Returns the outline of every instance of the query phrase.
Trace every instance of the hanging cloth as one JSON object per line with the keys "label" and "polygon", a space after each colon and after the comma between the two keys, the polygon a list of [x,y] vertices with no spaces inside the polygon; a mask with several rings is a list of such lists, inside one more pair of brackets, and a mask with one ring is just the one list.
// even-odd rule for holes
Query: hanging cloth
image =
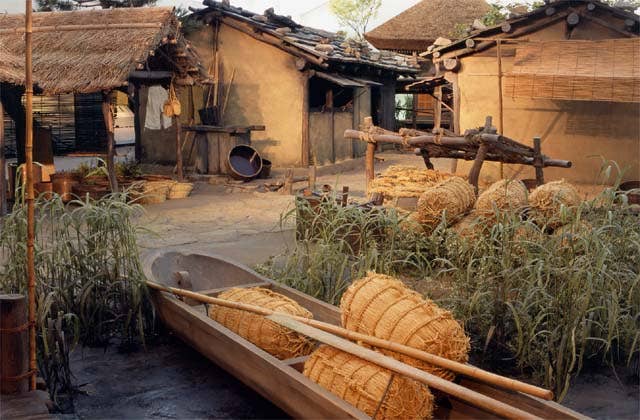
{"label": "hanging cloth", "polygon": [[159,85],[153,85],[148,88],[148,93],[145,122],[145,128],[155,130],[165,129],[171,127],[172,121],[171,117],[165,116],[163,112],[164,105],[169,97],[169,95],[166,89]]}

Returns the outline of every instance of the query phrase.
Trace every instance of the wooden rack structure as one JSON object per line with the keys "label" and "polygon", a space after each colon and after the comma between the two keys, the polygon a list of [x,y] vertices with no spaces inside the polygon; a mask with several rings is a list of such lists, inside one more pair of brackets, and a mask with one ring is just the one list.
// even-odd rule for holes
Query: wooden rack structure
{"label": "wooden rack structure", "polygon": [[446,130],[438,129],[431,133],[421,131],[413,129],[402,129],[397,133],[374,126],[371,117],[367,117],[361,130],[345,130],[344,139],[356,139],[368,142],[365,160],[365,171],[367,179],[367,189],[374,178],[375,151],[377,143],[391,143],[420,149],[418,153],[423,157],[427,169],[434,169],[429,158],[448,158],[470,160],[474,161],[469,174],[469,181],[477,190],[479,175],[484,161],[493,161],[505,163],[529,165],[536,167],[536,181],[538,185],[544,184],[543,168],[548,166],[568,168],[572,165],[571,161],[554,159],[542,155],[540,137],[534,138],[534,147],[527,146],[507,137],[500,135],[492,124],[492,117],[488,116],[483,127],[476,129],[467,130],[463,136],[457,135]]}

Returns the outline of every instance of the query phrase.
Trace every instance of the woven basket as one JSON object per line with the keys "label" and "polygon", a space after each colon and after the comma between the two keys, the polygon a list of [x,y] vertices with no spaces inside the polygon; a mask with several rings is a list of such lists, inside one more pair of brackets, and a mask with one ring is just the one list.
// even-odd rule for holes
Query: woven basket
{"label": "woven basket", "polygon": [[[468,361],[469,340],[460,324],[455,320],[450,312],[442,309],[430,300],[425,300],[422,296],[406,287],[402,282],[389,276],[371,273],[355,282],[345,291],[341,301],[342,323],[345,328],[409,346],[462,363]],[[452,372],[406,356],[387,351],[382,352],[404,362],[451,381],[455,376]]]}
{"label": "woven basket", "polygon": [[391,372],[374,364],[342,351],[322,344],[307,360],[304,366],[304,375],[365,413],[369,416],[376,419],[418,419],[431,418],[433,411],[433,396],[427,387],[418,382]]}
{"label": "woven basket", "polygon": [[[296,333],[269,320],[262,316],[244,311],[220,306],[211,306],[209,312],[210,317],[234,332],[276,357],[282,360],[295,357],[307,355],[313,350],[313,344],[304,336]],[[264,288],[234,288],[220,294],[218,298],[254,305],[284,313],[308,318],[312,318],[312,314],[293,300],[285,296]]]}
{"label": "woven basket", "polygon": [[420,197],[418,201],[417,212],[417,219],[428,230],[435,228],[441,221],[444,214],[449,225],[453,224],[464,216],[473,206],[475,202],[475,193],[473,187],[466,181],[459,177],[451,177],[427,189]]}
{"label": "woven basket", "polygon": [[531,215],[533,220],[540,225],[545,225],[551,228],[557,228],[565,223],[560,212],[562,206],[566,207],[570,213],[580,204],[581,199],[579,194],[573,185],[563,180],[550,182],[537,188],[530,194],[529,199],[530,205],[532,209]]}
{"label": "woven basket", "polygon": [[496,210],[503,211],[510,211],[522,209],[528,205],[527,196],[528,192],[526,186],[520,180],[511,180],[503,179],[493,184],[478,197],[475,205],[476,213],[483,218],[491,219],[495,219],[495,215]]}
{"label": "woven basket", "polygon": [[182,182],[175,182],[170,188],[167,198],[170,199],[179,199],[188,197],[191,193],[194,187],[194,183]]}
{"label": "woven basket", "polygon": [[142,188],[142,195],[138,201],[142,204],[157,204],[166,201],[168,195],[171,188],[176,182],[171,180],[160,180],[156,181],[146,181]]}

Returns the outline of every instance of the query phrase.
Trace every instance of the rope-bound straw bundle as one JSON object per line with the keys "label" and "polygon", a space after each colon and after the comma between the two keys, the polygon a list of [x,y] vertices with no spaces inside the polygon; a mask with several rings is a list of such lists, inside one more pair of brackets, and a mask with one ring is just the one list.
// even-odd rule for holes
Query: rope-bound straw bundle
{"label": "rope-bound straw bundle", "polygon": [[304,366],[304,375],[373,418],[380,419],[418,419],[431,418],[433,411],[433,396],[426,386],[416,381],[393,373],[388,370],[350,354],[326,345],[322,345],[309,356]]}
{"label": "rope-bound straw bundle", "polygon": [[524,208],[527,204],[527,196],[528,192],[526,187],[522,181],[516,180],[510,180],[504,179],[494,183],[487,189],[481,193],[476,202],[475,207],[477,214],[482,217],[489,219],[496,218],[495,210],[502,211],[516,210]]}
{"label": "rope-bound straw bundle", "polygon": [[141,198],[138,200],[142,204],[155,204],[165,202],[171,188],[176,182],[172,180],[158,180],[156,181],[145,181],[142,186]]}
{"label": "rope-bound straw bundle", "polygon": [[461,237],[471,241],[477,239],[481,235],[484,230],[486,226],[484,222],[475,212],[471,212],[471,213],[462,218],[459,222],[452,226],[453,231],[457,233]]}
{"label": "rope-bound straw bundle", "polygon": [[[369,272],[367,276],[353,283],[344,294],[341,301],[342,323],[345,328],[402,344],[462,363],[467,361],[470,347],[469,340],[460,324],[455,320],[450,312],[439,307],[433,302],[424,298],[404,285],[401,281],[389,276]],[[455,376],[452,372],[406,356],[387,351],[382,352],[408,364],[451,381]]]}
{"label": "rope-bound straw bundle", "polygon": [[194,184],[189,182],[176,182],[170,186],[169,191],[167,197],[169,199],[176,199],[185,198],[189,196],[194,187]]}
{"label": "rope-bound straw bundle", "polygon": [[539,224],[554,228],[558,227],[564,224],[561,212],[562,206],[570,210],[580,204],[581,200],[580,196],[574,186],[564,180],[560,180],[541,185],[531,192],[529,199],[530,205],[532,209],[532,218]]}
{"label": "rope-bound straw bundle", "polygon": [[451,177],[439,183],[423,192],[418,201],[417,212],[417,219],[422,223],[425,228],[430,229],[434,228],[442,221],[443,211],[448,224],[454,223],[461,218],[472,208],[475,202],[475,192],[472,186],[466,181],[459,177]]}
{"label": "rope-bound straw bundle", "polygon": [[392,165],[384,171],[378,177],[373,180],[370,191],[384,194],[385,198],[389,199],[407,197],[418,197],[429,187],[434,185],[439,182],[454,175],[435,170],[421,169],[412,166],[396,165]]}
{"label": "rope-bound straw bundle", "polygon": [[[214,305],[209,309],[209,316],[216,321],[274,356],[282,360],[295,357],[307,355],[313,350],[313,344],[306,337],[289,330],[260,315],[240,310]],[[313,318],[313,314],[288,297],[265,288],[255,288],[234,288],[224,292],[217,296],[221,299],[253,305],[287,314],[309,318]]]}

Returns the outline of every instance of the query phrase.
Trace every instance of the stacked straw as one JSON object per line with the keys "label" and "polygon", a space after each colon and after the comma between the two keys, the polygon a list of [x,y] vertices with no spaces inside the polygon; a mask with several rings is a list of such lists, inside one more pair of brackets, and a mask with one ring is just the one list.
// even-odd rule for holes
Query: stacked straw
{"label": "stacked straw", "polygon": [[532,211],[532,218],[540,225],[545,225],[551,228],[557,228],[565,223],[560,212],[563,206],[571,211],[581,203],[580,196],[575,187],[563,180],[560,181],[555,181],[544,184],[538,187],[530,193],[529,200]]}
{"label": "stacked straw", "polygon": [[[298,334],[267,319],[263,316],[245,311],[215,305],[210,308],[209,315],[214,320],[276,357],[282,360],[295,357],[307,355],[312,351],[313,345],[305,336]],[[234,288],[224,292],[217,296],[221,299],[253,305],[287,314],[309,318],[313,317],[311,313],[296,302],[285,296],[267,289],[257,287],[255,288]]]}
{"label": "stacked straw", "polygon": [[481,220],[475,212],[471,212],[471,213],[462,218],[459,222],[452,226],[453,231],[457,233],[461,237],[472,241],[478,239],[482,233],[486,226],[483,220]]}
{"label": "stacked straw", "polygon": [[141,204],[157,204],[166,201],[168,195],[171,188],[176,182],[172,180],[152,180],[148,181],[145,181],[142,186],[142,194],[139,200]]}
{"label": "stacked straw", "polygon": [[393,373],[388,370],[350,354],[326,345],[322,345],[310,355],[304,366],[304,375],[373,418],[380,419],[418,419],[431,418],[433,410],[433,396],[425,385],[411,379]]}
{"label": "stacked straw", "polygon": [[427,188],[432,186],[439,182],[452,176],[451,174],[446,173],[435,170],[420,169],[412,166],[392,165],[384,171],[372,182],[370,192],[382,193],[385,198],[392,199],[410,197],[419,197]]}
{"label": "stacked straw", "polygon": [[487,219],[494,219],[496,215],[496,210],[501,211],[511,211],[521,209],[527,206],[527,188],[520,180],[511,180],[503,179],[493,184],[478,197],[475,206],[476,213],[480,216]]}
{"label": "stacked straw", "polygon": [[[343,326],[348,329],[406,345],[420,350],[463,363],[468,360],[469,340],[460,324],[455,320],[450,312],[442,309],[430,300],[426,300],[416,292],[409,289],[400,281],[389,276],[369,272],[367,276],[353,283],[344,294],[341,301],[342,319]],[[403,362],[451,381],[455,376],[453,372],[417,360],[407,356],[388,351],[382,352]]]}
{"label": "stacked straw", "polygon": [[449,225],[462,218],[473,206],[475,202],[475,193],[473,187],[466,181],[459,177],[450,177],[423,192],[418,201],[417,212],[417,220],[427,229],[433,229],[442,221],[443,212]]}
{"label": "stacked straw", "polygon": [[188,197],[191,193],[194,187],[194,183],[184,182],[177,182],[171,185],[167,197],[169,199],[179,199]]}

